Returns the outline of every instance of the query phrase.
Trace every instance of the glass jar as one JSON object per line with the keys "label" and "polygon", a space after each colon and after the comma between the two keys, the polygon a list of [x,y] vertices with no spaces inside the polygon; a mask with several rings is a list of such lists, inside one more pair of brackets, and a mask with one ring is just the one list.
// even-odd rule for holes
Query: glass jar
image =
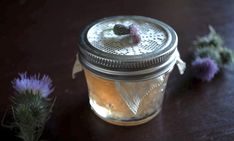
{"label": "glass jar", "polygon": [[149,121],[159,113],[162,107],[164,94],[168,78],[176,63],[180,71],[182,74],[185,68],[185,63],[180,59],[177,47],[178,40],[175,32],[171,27],[164,23],[155,19],[139,16],[117,16],[99,20],[88,26],[84,29],[81,35],[79,47],[79,59],[84,69],[86,79],[89,93],[89,99],[92,110],[102,119],[112,124],[125,126],[138,125]]}

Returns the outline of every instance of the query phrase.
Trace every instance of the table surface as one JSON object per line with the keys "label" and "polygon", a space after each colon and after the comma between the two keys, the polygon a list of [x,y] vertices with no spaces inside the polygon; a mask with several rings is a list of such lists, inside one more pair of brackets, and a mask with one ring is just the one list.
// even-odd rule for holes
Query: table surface
{"label": "table surface", "polygon": [[[42,138],[51,141],[102,141],[106,140],[117,141],[197,141],[234,141],[234,89],[233,85],[234,79],[233,73],[234,69],[228,68],[223,72],[217,75],[213,81],[208,83],[203,83],[192,78],[190,73],[191,49],[192,42],[198,35],[202,35],[208,32],[208,25],[213,25],[224,38],[228,47],[234,49],[234,0],[179,0],[175,1],[167,0],[145,0],[141,1],[135,0],[118,0],[114,1],[108,0],[98,0],[94,1],[84,0],[79,1],[75,0],[64,1],[60,0],[1,0],[0,3],[0,69],[0,118],[10,103],[9,97],[14,94],[11,85],[11,81],[21,72],[48,74],[53,80],[55,88],[53,95],[58,96],[52,117],[48,122]],[[163,108],[160,114],[151,121],[143,125],[132,127],[122,127],[111,125],[99,119],[90,109],[88,102],[88,95],[87,88],[84,76],[82,72],[77,75],[76,79],[72,79],[71,75],[77,49],[77,45],[79,37],[79,33],[84,26],[97,19],[114,15],[142,15],[162,20],[172,26],[178,34],[179,40],[179,50],[183,59],[187,62],[188,68],[184,75],[180,76],[177,69],[174,70],[170,77],[165,95]],[[7,138],[4,140],[18,140],[10,130],[0,127],[0,138]]]}

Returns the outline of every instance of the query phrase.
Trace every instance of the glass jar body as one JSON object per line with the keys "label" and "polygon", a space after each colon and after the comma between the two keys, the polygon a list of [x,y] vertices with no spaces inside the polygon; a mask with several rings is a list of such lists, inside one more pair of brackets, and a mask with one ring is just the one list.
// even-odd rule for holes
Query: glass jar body
{"label": "glass jar body", "polygon": [[89,95],[89,101],[92,109],[96,114],[98,116],[102,119],[108,122],[116,125],[127,126],[137,125],[142,124],[150,120],[154,117],[161,111],[164,95],[165,90],[167,82],[170,72],[168,72],[159,76],[155,77],[145,80],[115,80],[106,78],[93,73],[86,69],[84,70],[88,87]]}

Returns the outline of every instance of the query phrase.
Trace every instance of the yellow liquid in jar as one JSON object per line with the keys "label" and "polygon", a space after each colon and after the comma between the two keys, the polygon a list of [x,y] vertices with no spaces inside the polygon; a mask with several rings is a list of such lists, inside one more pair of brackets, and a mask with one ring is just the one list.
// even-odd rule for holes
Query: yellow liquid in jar
{"label": "yellow liquid in jar", "polygon": [[[145,80],[134,81],[118,80],[113,80],[107,79],[103,77],[98,76],[87,70],[85,70],[85,74],[89,91],[89,99],[92,110],[102,119],[110,123],[118,125],[127,126],[136,125],[144,123],[150,120],[154,117],[160,112],[163,100],[164,94],[165,89],[169,73],[151,79]],[[139,99],[138,94],[141,95]],[[127,93],[122,94],[126,91]]]}

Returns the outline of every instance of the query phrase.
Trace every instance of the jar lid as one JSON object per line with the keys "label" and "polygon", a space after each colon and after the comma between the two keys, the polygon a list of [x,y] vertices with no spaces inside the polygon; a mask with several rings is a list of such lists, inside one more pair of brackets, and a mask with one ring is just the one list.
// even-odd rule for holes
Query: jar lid
{"label": "jar lid", "polygon": [[[82,65],[89,70],[99,74],[104,75],[108,77],[129,78],[144,77],[148,77],[152,75],[159,75],[168,71],[173,68],[179,55],[177,49],[178,39],[175,31],[171,27],[164,23],[158,20],[146,17],[140,16],[116,16],[102,19],[95,22],[86,27],[81,34],[80,42],[79,47],[79,59]],[[120,35],[115,33],[114,29],[116,25],[121,25],[124,27],[129,27],[133,25],[136,29],[139,40],[137,43],[133,42],[131,38],[128,34]]]}

